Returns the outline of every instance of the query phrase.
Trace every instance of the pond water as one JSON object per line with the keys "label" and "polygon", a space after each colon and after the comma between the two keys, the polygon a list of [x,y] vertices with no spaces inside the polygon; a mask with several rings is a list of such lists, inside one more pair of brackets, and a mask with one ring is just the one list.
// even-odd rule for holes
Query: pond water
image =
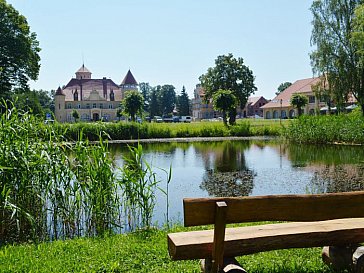
{"label": "pond water", "polygon": [[[275,140],[265,140],[247,140],[212,142],[166,143],[142,144],[146,161],[151,164],[161,180],[160,187],[166,190],[166,174],[158,168],[167,170],[172,166],[172,179],[169,185],[169,220],[176,222],[183,222],[183,212],[182,199],[188,197],[252,196],[272,194],[296,194],[334,192],[364,190],[364,148],[360,146],[316,145],[302,145],[284,144]],[[157,202],[153,222],[160,224],[164,223],[166,219],[166,195],[157,190]],[[128,150],[122,145],[111,145],[117,161],[122,165],[122,155]]]}

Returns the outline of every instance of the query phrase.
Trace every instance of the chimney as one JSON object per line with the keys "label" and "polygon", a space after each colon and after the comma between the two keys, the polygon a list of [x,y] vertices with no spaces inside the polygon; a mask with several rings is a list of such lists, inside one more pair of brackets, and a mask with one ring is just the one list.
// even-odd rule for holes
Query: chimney
{"label": "chimney", "polygon": [[107,98],[107,81],[106,77],[103,77],[102,81],[103,85],[103,94],[104,98]]}

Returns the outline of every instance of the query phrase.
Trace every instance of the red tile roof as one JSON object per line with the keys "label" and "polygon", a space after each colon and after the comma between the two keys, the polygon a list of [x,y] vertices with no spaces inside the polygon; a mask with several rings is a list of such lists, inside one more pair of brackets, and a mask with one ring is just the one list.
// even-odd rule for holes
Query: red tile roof
{"label": "red tile roof", "polygon": [[320,77],[314,77],[316,78],[311,78],[299,80],[295,82],[290,86],[268,103],[261,107],[262,108],[272,108],[287,107],[291,106],[290,101],[292,94],[297,93],[311,93],[312,91],[312,86],[316,84],[320,81]]}
{"label": "red tile roof", "polygon": [[135,79],[130,70],[129,69],[126,75],[121,83],[121,85],[138,85],[137,81]]}

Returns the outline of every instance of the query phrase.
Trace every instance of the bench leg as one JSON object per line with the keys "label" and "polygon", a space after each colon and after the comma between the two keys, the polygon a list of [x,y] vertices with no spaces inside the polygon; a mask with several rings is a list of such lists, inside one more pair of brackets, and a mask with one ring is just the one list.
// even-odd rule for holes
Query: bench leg
{"label": "bench leg", "polygon": [[[223,265],[223,269],[218,272],[221,273],[247,273],[247,271],[243,269],[237,260],[233,257],[224,257]],[[210,259],[204,259],[200,261],[201,265],[201,269],[203,273],[210,273],[212,268],[212,260]]]}
{"label": "bench leg", "polygon": [[357,248],[359,246],[357,245],[351,245],[347,246],[325,246],[322,251],[322,256],[323,262],[330,266],[331,266],[336,270],[340,271],[346,269],[351,269],[353,266],[353,254]]}
{"label": "bench leg", "polygon": [[364,273],[364,246],[361,246],[357,248],[353,254],[352,258],[353,260],[353,264],[354,272],[357,273]]}

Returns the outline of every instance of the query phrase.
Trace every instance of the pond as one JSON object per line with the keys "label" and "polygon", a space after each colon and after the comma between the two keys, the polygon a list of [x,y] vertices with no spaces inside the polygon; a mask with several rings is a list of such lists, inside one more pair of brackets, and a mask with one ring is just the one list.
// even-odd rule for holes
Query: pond
{"label": "pond", "polygon": [[[158,143],[142,144],[146,161],[152,164],[156,173],[161,180],[160,187],[166,190],[166,174],[158,168],[167,170],[172,166],[172,179],[169,185],[169,220],[176,222],[183,222],[182,198],[190,197],[251,196],[273,194],[296,194],[352,191],[364,189],[364,149],[360,146],[318,145],[302,145],[284,144],[276,140],[263,140],[249,140],[210,142],[173,143]],[[160,225],[166,221],[166,195],[159,191],[157,191],[157,202],[153,222]],[[121,145],[112,145],[116,160],[122,162],[122,154],[126,152],[126,147]]]}

